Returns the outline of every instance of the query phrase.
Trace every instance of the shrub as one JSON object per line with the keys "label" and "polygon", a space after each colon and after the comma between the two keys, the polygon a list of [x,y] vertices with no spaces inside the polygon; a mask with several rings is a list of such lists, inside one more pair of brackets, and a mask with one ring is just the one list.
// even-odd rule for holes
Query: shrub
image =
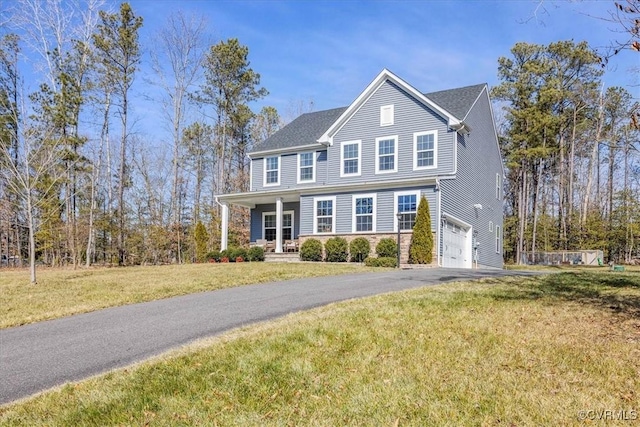
{"label": "shrub", "polygon": [[206,254],[206,259],[209,261],[214,260],[212,261],[218,262],[220,261],[221,255],[219,251],[211,251]]}
{"label": "shrub", "polygon": [[365,258],[365,265],[369,267],[390,267],[395,268],[397,265],[397,257],[380,257],[376,258],[372,257]]}
{"label": "shrub", "polygon": [[322,251],[323,249],[322,244],[319,240],[311,238],[307,240],[301,245],[300,250],[300,257],[302,261],[322,261]]}
{"label": "shrub", "polygon": [[227,257],[221,257],[220,262],[223,263],[229,263],[229,258]]}
{"label": "shrub", "polygon": [[351,257],[351,261],[360,262],[367,258],[370,252],[370,243],[366,238],[362,237],[358,237],[351,241],[349,247],[349,252]]}
{"label": "shrub", "polygon": [[433,240],[433,235],[431,229],[431,222],[428,202],[424,196],[422,196],[419,203],[415,222],[411,239],[409,253],[409,263],[414,264],[429,264],[432,262]]}
{"label": "shrub", "polygon": [[255,246],[250,248],[247,252],[247,260],[252,262],[259,261],[264,261],[265,257],[264,249],[259,246]]}
{"label": "shrub", "polygon": [[206,251],[207,247],[207,243],[209,238],[206,228],[202,222],[198,221],[195,227],[194,234],[196,262],[203,262],[207,260],[207,255],[208,255]]}
{"label": "shrub", "polygon": [[341,237],[334,237],[327,240],[325,244],[326,260],[328,262],[347,262],[348,258],[348,243],[346,239]]}
{"label": "shrub", "polygon": [[235,262],[237,258],[241,257],[244,261],[248,257],[247,252],[244,248],[232,247],[229,248],[224,250],[220,252],[220,257],[223,258],[227,258],[230,262]]}
{"label": "shrub", "polygon": [[241,256],[237,256],[239,257],[235,258],[235,262],[240,263],[240,262],[244,262],[244,258]]}
{"label": "shrub", "polygon": [[376,247],[376,252],[379,257],[397,257],[397,245],[395,241],[391,238],[382,238],[378,243]]}

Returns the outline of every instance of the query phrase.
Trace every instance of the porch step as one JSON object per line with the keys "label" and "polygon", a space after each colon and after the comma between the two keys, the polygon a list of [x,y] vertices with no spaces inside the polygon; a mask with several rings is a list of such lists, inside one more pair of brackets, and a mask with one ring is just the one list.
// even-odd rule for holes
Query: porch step
{"label": "porch step", "polygon": [[265,262],[300,262],[299,252],[279,253],[270,252],[265,254]]}

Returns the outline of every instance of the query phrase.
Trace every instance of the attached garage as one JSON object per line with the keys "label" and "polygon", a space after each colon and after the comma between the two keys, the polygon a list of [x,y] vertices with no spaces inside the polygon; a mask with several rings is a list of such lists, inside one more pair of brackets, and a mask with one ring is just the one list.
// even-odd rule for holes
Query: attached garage
{"label": "attached garage", "polygon": [[472,252],[471,248],[472,244],[471,230],[471,226],[461,221],[449,216],[445,216],[446,219],[442,223],[442,266],[448,268],[472,268]]}

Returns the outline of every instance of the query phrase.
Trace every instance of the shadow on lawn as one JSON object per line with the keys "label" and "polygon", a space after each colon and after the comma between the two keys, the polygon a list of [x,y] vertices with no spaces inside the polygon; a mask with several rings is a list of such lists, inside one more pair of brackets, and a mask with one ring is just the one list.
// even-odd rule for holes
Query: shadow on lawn
{"label": "shadow on lawn", "polygon": [[529,280],[525,279],[517,283],[510,283],[508,289],[501,289],[492,296],[497,300],[532,299],[543,299],[551,301],[571,301],[594,306],[630,317],[640,318],[640,274],[615,273],[611,272],[594,273],[584,272],[568,272],[541,277],[536,280]]}

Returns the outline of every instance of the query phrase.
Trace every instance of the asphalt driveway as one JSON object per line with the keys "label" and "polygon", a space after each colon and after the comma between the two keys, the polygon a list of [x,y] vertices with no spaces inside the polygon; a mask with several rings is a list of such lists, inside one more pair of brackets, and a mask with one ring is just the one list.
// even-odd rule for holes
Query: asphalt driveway
{"label": "asphalt driveway", "polygon": [[494,270],[416,269],[376,273],[366,273],[296,280],[238,287],[107,309],[60,319],[0,330],[0,404],[7,403],[68,382],[78,380],[137,362],[202,338],[214,336],[235,328],[339,301],[453,281],[513,275],[533,275],[538,273]]}

